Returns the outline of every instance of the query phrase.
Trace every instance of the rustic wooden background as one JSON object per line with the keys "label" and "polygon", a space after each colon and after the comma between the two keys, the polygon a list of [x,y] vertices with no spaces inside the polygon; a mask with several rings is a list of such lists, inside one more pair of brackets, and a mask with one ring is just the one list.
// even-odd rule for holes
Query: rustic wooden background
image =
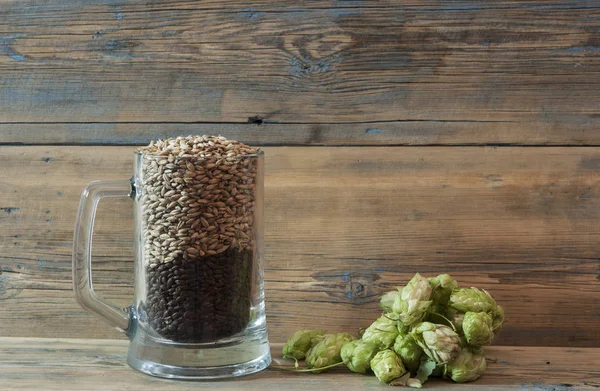
{"label": "rustic wooden background", "polygon": [[[132,148],[153,138],[195,133],[216,133],[266,147],[266,287],[269,334],[274,343],[301,327],[355,330],[378,316],[377,296],[419,271],[427,276],[449,271],[464,284],[486,287],[506,309],[507,324],[496,343],[505,345],[600,346],[600,27],[600,1],[325,1],[286,1],[67,0],[0,0],[0,334],[6,337],[116,338],[119,334],[78,307],[71,291],[71,250],[74,221],[80,191],[87,182],[99,179],[126,179],[132,174]],[[124,200],[101,202],[94,241],[95,288],[101,295],[126,307],[133,293],[131,204]]]}

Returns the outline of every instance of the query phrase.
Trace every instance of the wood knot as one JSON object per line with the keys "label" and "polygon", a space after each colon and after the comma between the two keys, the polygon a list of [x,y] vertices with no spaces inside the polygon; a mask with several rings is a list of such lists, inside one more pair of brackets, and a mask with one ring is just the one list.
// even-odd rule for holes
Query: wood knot
{"label": "wood knot", "polygon": [[371,298],[378,295],[378,291],[374,286],[374,282],[380,279],[379,275],[370,271],[355,271],[349,272],[329,271],[315,272],[310,276],[318,281],[315,288],[328,294],[328,295],[344,301],[350,300],[359,303],[371,301]]}
{"label": "wood knot", "polygon": [[332,77],[335,65],[342,63],[343,54],[353,43],[352,37],[348,35],[338,34],[326,35],[328,34],[315,34],[311,35],[303,35],[299,37],[285,38],[283,44],[283,49],[290,57],[290,75],[294,77],[305,79],[314,78],[323,82],[332,81],[327,79]]}
{"label": "wood knot", "polygon": [[254,116],[248,117],[248,123],[251,124],[261,125],[271,123],[279,123],[279,121],[271,120],[268,119],[258,115]]}
{"label": "wood knot", "polygon": [[18,295],[22,292],[22,289],[14,287],[9,276],[0,272],[0,301],[12,298]]}
{"label": "wood knot", "polygon": [[353,281],[354,282],[350,282],[347,286],[346,297],[351,300],[353,300],[357,297],[361,297],[360,296],[364,291],[364,286],[362,283]]}

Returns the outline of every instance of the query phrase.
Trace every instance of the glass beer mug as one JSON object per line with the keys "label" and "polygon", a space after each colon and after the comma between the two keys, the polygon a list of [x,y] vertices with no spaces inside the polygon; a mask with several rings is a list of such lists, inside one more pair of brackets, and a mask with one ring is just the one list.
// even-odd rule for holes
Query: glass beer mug
{"label": "glass beer mug", "polygon": [[[127,363],[133,368],[151,375],[169,378],[196,379],[225,378],[253,373],[268,367],[271,359],[267,337],[263,289],[263,153],[213,155],[185,154],[180,151],[178,155],[169,153],[155,154],[135,152],[134,176],[129,180],[92,182],[82,192],[75,230],[73,258],[73,280],[76,297],[82,307],[97,314],[130,338]],[[131,197],[134,203],[135,245],[135,275],[133,304],[128,308],[122,309],[96,296],[92,287],[91,251],[94,217],[99,200],[106,197]]]}

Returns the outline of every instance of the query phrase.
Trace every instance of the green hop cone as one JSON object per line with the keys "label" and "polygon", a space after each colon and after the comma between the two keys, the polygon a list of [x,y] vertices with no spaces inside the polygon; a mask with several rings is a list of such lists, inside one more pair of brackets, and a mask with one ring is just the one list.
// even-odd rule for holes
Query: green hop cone
{"label": "green hop cone", "polygon": [[380,302],[380,307],[386,312],[391,312],[392,310],[393,305],[396,300],[400,295],[400,291],[398,290],[394,290],[396,291],[391,291],[386,293],[381,297]]}
{"label": "green hop cone", "polygon": [[283,348],[283,356],[300,360],[304,359],[308,350],[322,339],[326,331],[324,330],[300,330],[293,334],[287,341]]}
{"label": "green hop cone", "polygon": [[454,382],[461,383],[469,382],[477,380],[486,369],[487,367],[486,360],[482,349],[470,348],[465,348],[455,360],[447,365],[446,376],[451,378]]}
{"label": "green hop cone", "polygon": [[468,312],[464,315],[464,319],[462,325],[463,332],[466,339],[467,343],[473,346],[483,346],[491,344],[494,337],[492,326],[493,322],[492,316],[484,312]]}
{"label": "green hop cone", "polygon": [[399,356],[393,350],[386,349],[377,353],[371,361],[371,368],[375,375],[381,382],[390,383],[391,381],[400,377],[407,373],[407,372]]}
{"label": "green hop cone", "polygon": [[[322,340],[308,350],[306,354],[306,365],[310,368],[314,368],[316,369],[326,367],[330,365],[342,362],[341,353],[342,346],[347,342],[353,341],[355,338],[350,335],[351,334],[341,332],[343,333],[326,334]],[[314,371],[314,373],[318,373],[322,371]]]}
{"label": "green hop cone", "polygon": [[416,325],[411,332],[415,340],[424,351],[427,356],[434,360],[439,364],[444,364],[453,361],[459,355],[461,350],[460,337],[453,329],[447,326],[427,322],[423,322]]}
{"label": "green hop cone", "polygon": [[403,335],[408,333],[410,330],[410,326],[407,326],[405,325],[401,322],[397,322],[397,325],[398,333]]}
{"label": "green hop cone", "polygon": [[366,329],[362,336],[362,340],[372,343],[380,349],[388,348],[392,346],[399,332],[398,327],[398,321],[391,319],[388,316],[384,315],[379,318]]}
{"label": "green hop cone", "polygon": [[464,288],[454,291],[450,297],[449,304],[450,307],[464,313],[469,312],[484,312],[489,313],[496,310],[497,304],[487,291],[472,287],[473,288]]}
{"label": "green hop cone", "polygon": [[432,303],[430,300],[432,289],[428,280],[417,273],[402,290],[400,296],[397,296],[391,311],[398,315],[403,324],[409,326],[419,321],[424,317]]}
{"label": "green hop cone", "polygon": [[495,334],[502,328],[504,321],[504,312],[503,308],[499,305],[498,304],[493,314],[493,320],[492,329]]}
{"label": "green hop cone", "polygon": [[458,288],[457,282],[448,274],[441,274],[436,277],[430,278],[428,280],[432,288],[431,301],[433,302],[429,311],[439,314],[444,314],[446,310],[452,292]]}
{"label": "green hop cone", "polygon": [[420,347],[411,334],[399,334],[396,339],[394,344],[393,349],[400,357],[406,368],[412,373],[416,373],[421,363],[421,357],[423,354],[423,349]]}
{"label": "green hop cone", "polygon": [[341,350],[341,358],[344,363],[351,371],[364,374],[370,369],[370,362],[379,350],[375,344],[361,340],[353,340],[355,341],[348,342],[344,344]]}

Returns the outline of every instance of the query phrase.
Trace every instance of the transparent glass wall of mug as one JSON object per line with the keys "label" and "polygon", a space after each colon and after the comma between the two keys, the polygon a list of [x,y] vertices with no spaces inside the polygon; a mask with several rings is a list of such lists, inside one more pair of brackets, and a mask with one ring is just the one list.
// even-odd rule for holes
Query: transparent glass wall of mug
{"label": "transparent glass wall of mug", "polygon": [[[169,345],[169,357],[166,361],[155,355],[146,361],[154,362],[158,359],[169,365],[192,366],[198,358],[188,350],[192,346],[202,349],[205,362],[212,366],[246,364],[249,358],[255,359],[258,351],[261,357],[268,354],[263,289],[263,155],[233,157],[229,159],[164,156],[157,156],[137,153],[135,163],[136,208],[135,213],[137,247],[135,309],[137,316],[137,340],[143,345]],[[181,349],[176,360],[171,349]]]}
{"label": "transparent glass wall of mug", "polygon": [[[124,331],[130,339],[128,362],[133,368],[152,375],[170,378],[221,378],[254,373],[267,367],[270,362],[264,308],[263,279],[263,186],[264,170],[263,153],[236,153],[227,149],[218,153],[177,154],[167,150],[157,154],[136,152],[132,185],[128,181],[92,182],[82,193],[75,231],[73,257],[73,278],[76,297],[84,308],[101,316],[119,330]],[[136,249],[134,302],[130,308],[124,310],[96,296],[92,287],[91,250],[94,216],[100,198],[131,196],[134,200],[135,245]]]}
{"label": "transparent glass wall of mug", "polygon": [[135,297],[140,325],[152,336],[178,343],[212,343],[238,335],[252,323],[259,324],[264,316],[262,290],[262,155],[237,158],[220,162],[216,159],[180,158],[136,154],[136,237],[139,242],[137,255],[142,261],[137,263],[138,288]]}

